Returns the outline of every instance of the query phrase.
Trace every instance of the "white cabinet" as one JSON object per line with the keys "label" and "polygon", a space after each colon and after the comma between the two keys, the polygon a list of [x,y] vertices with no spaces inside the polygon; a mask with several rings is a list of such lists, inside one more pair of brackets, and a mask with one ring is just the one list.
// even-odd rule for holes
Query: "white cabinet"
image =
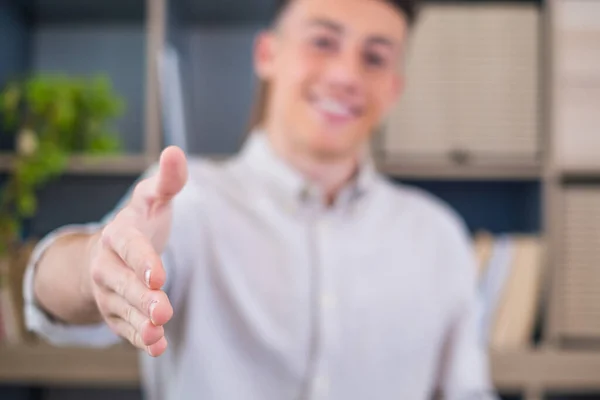
{"label": "white cabinet", "polygon": [[554,154],[558,168],[562,170],[596,169],[600,168],[600,2],[587,0],[559,0],[554,2],[552,29],[554,44],[554,66],[553,81],[554,99],[552,115],[555,139]]}
{"label": "white cabinet", "polygon": [[519,161],[530,162],[538,160],[540,148],[539,122],[540,118],[539,61],[540,56],[539,11],[534,5],[503,5],[494,3],[471,5],[429,5],[423,9],[422,18],[413,31],[406,62],[406,90],[391,114],[383,132],[382,146],[384,154],[391,157],[448,160],[461,153],[479,162],[498,161]]}

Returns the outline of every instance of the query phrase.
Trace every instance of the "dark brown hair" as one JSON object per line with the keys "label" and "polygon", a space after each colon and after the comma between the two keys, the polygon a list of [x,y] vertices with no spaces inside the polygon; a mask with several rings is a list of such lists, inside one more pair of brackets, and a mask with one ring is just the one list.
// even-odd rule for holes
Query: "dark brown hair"
{"label": "dark brown hair", "polygon": [[[265,116],[267,102],[268,84],[265,82],[259,82],[257,87],[254,101],[251,112],[249,123],[249,131],[262,124]],[[417,18],[420,0],[380,0],[387,2],[393,6],[405,16],[409,27],[413,26]],[[282,14],[285,9],[293,0],[275,0],[274,21]]]}
{"label": "dark brown hair", "polygon": [[[394,7],[404,15],[407,20],[409,26],[413,25],[417,18],[418,12],[418,6],[421,0],[380,0],[386,2]],[[285,9],[293,0],[275,0],[275,11],[274,15],[275,19],[280,16]]]}

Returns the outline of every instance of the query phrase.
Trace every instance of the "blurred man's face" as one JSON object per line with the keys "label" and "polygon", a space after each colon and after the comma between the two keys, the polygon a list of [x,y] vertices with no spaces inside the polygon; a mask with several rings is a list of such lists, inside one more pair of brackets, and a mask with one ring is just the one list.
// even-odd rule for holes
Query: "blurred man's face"
{"label": "blurred man's face", "polygon": [[353,157],[357,154],[394,103],[400,91],[402,84],[400,64],[407,33],[406,20],[396,8],[382,0],[293,0],[284,14],[276,31],[261,36],[257,42],[255,59],[259,76],[270,84],[269,101],[266,119],[267,127],[285,136],[288,143],[294,149],[325,160]]}

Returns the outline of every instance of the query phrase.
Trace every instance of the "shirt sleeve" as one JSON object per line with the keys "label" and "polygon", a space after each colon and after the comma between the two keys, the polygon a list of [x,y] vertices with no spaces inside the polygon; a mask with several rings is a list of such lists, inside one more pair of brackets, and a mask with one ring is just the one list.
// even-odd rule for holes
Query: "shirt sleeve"
{"label": "shirt sleeve", "polygon": [[489,364],[489,354],[487,346],[481,338],[480,320],[483,306],[477,294],[477,278],[475,257],[471,249],[469,238],[465,230],[460,230],[445,242],[452,246],[447,250],[452,252],[455,263],[452,268],[456,284],[454,294],[459,301],[451,318],[445,344],[439,387],[445,400],[500,400],[493,386]]}
{"label": "shirt sleeve", "polygon": [[44,252],[60,238],[69,235],[77,233],[94,233],[110,222],[113,218],[129,199],[134,187],[138,182],[151,174],[156,169],[155,165],[147,171],[133,184],[114,209],[110,212],[100,221],[83,224],[67,225],[57,229],[46,236],[35,246],[26,268],[23,282],[24,314],[26,328],[35,333],[45,340],[54,345],[77,345],[93,347],[107,347],[119,343],[122,339],[117,335],[104,323],[92,325],[70,325],[57,321],[45,312],[36,301],[34,293],[34,278],[37,265]]}
{"label": "shirt sleeve", "polygon": [[37,244],[30,259],[24,277],[23,285],[24,301],[24,313],[26,328],[35,333],[53,345],[84,345],[92,347],[106,347],[119,342],[119,337],[110,330],[106,324],[76,326],[63,324],[55,320],[43,310],[36,302],[33,289],[34,285],[34,278],[36,265],[46,249],[61,237],[75,233],[91,233],[100,228],[101,223],[92,223],[83,225],[69,225],[52,232]]}

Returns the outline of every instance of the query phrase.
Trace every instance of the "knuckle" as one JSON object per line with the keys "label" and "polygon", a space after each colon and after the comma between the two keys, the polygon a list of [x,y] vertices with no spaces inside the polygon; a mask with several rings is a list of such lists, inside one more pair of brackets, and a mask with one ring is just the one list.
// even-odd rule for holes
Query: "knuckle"
{"label": "knuckle", "polygon": [[149,291],[144,291],[140,296],[138,304],[139,304],[140,309],[144,311],[145,315],[149,313],[149,307],[152,300],[151,296]]}
{"label": "knuckle", "polygon": [[127,304],[124,307],[123,317],[125,321],[129,322],[130,324],[132,323],[133,315],[133,308],[132,306]]}
{"label": "knuckle", "polygon": [[116,285],[114,289],[117,294],[121,297],[125,297],[126,292],[129,285],[129,280],[125,274],[122,274],[122,275],[117,281]]}
{"label": "knuckle", "polygon": [[141,339],[141,337],[138,331],[134,329],[132,329],[134,333],[133,336],[133,344],[138,347],[140,347],[140,348],[144,346],[143,342]]}
{"label": "knuckle", "polygon": [[136,331],[132,326],[129,326],[126,328],[127,332],[127,336],[128,340],[134,345],[137,345],[137,337],[138,335]]}
{"label": "knuckle", "polygon": [[99,267],[98,263],[92,263],[90,267],[90,272],[92,279],[93,282],[97,284],[102,284],[104,280],[104,271]]}
{"label": "knuckle", "polygon": [[102,230],[100,235],[101,239],[101,243],[111,248],[113,240],[112,242],[112,240],[114,233],[114,228],[115,222],[113,221],[105,226]]}
{"label": "knuckle", "polygon": [[134,235],[128,232],[123,238],[122,241],[122,258],[126,261],[130,259],[131,255],[131,250],[134,240]]}

